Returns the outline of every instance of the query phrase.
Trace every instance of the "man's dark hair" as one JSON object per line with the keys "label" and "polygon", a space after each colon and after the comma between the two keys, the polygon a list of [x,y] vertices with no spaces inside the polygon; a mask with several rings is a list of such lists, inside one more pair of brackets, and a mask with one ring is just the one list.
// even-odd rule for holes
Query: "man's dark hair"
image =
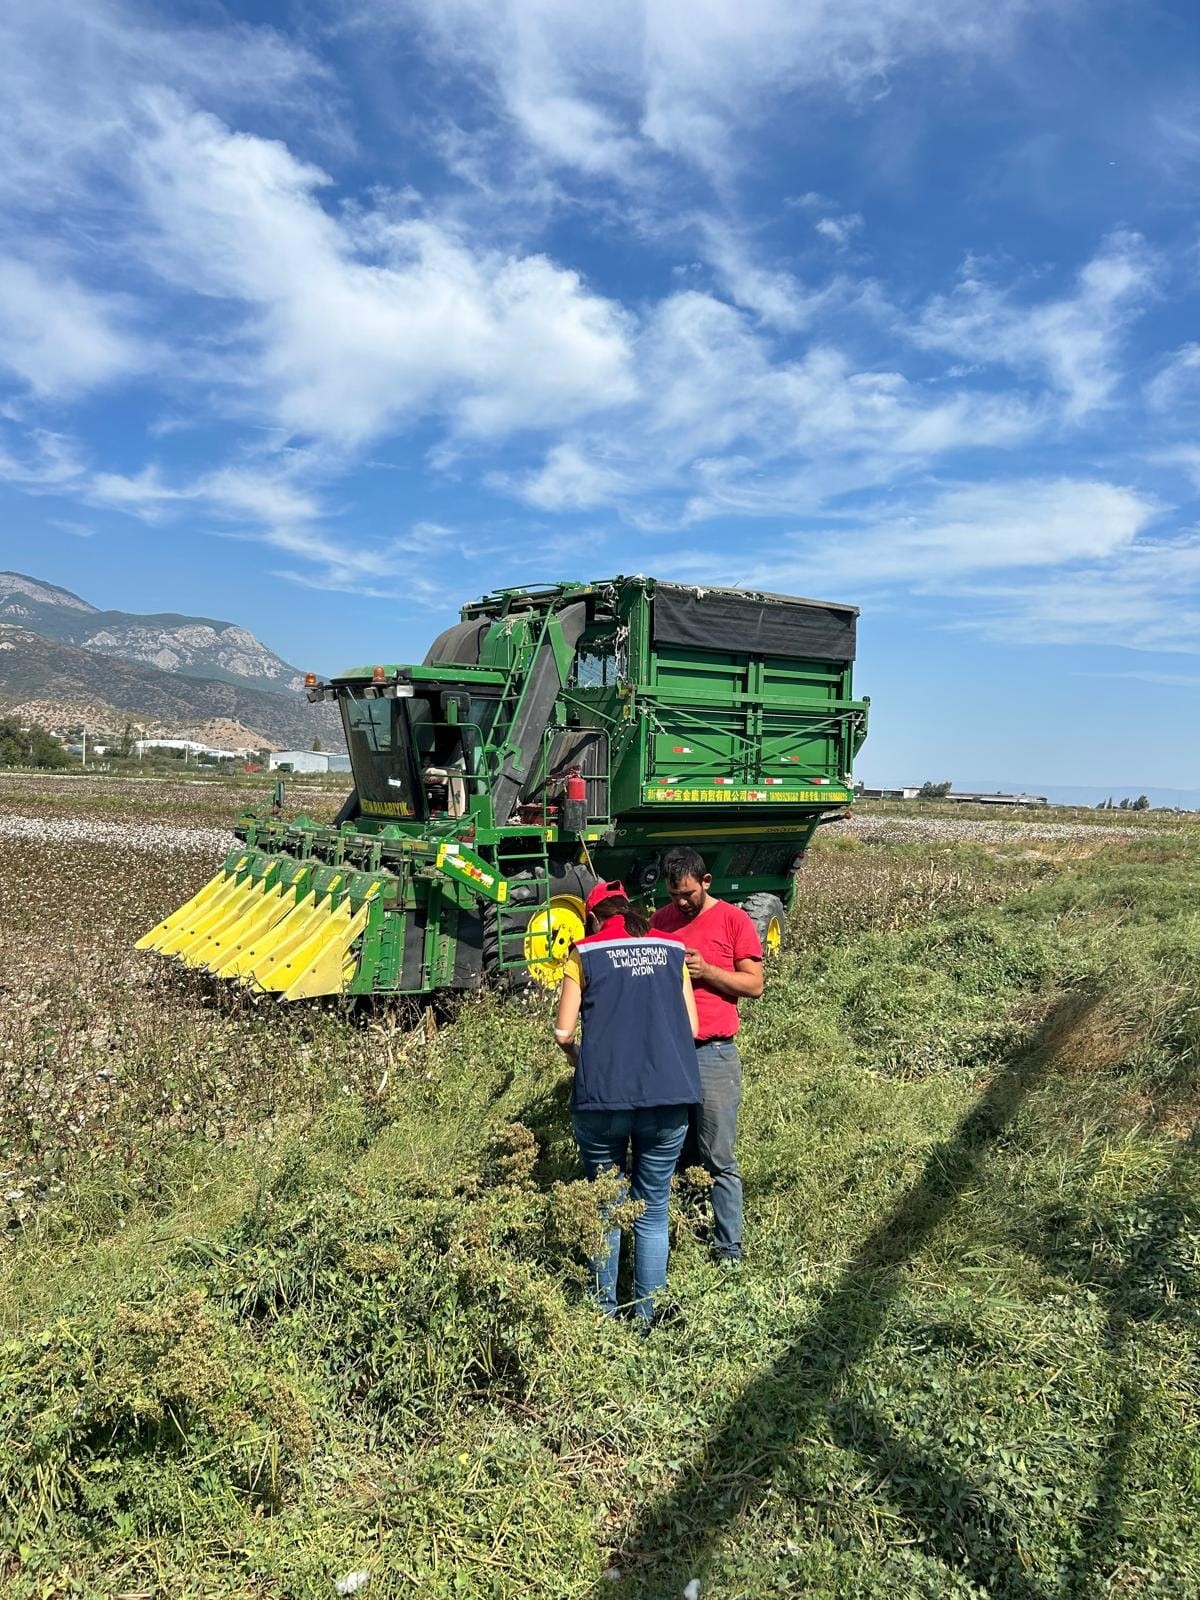
{"label": "man's dark hair", "polygon": [[690,877],[700,881],[708,875],[708,869],[702,857],[694,848],[686,846],[677,846],[668,851],[662,862],[662,871],[670,887],[675,887],[685,878]]}

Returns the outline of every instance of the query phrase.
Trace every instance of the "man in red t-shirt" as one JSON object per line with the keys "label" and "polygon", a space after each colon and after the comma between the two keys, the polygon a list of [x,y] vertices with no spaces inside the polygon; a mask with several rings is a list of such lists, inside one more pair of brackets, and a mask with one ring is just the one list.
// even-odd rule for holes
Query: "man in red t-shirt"
{"label": "man in red t-shirt", "polygon": [[720,1263],[738,1263],[742,1257],[743,1194],[741,1177],[734,1150],[737,1114],[741,1096],[742,1066],[734,1039],[740,1025],[737,1004],[742,997],[753,998],[763,994],[763,950],[753,922],[742,909],[713,897],[709,891],[712,879],[701,856],[689,847],[678,847],[667,853],[662,866],[670,899],[653,917],[652,929],[684,938],[686,965],[692,979],[699,1022],[696,1046],[704,1102],[696,1111],[696,1134],[701,1162],[713,1179],[714,1253]]}

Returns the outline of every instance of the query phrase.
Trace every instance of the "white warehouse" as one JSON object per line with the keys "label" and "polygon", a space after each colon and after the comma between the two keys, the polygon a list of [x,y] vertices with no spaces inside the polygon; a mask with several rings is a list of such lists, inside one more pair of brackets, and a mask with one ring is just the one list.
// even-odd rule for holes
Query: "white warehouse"
{"label": "white warehouse", "polygon": [[300,773],[346,772],[350,770],[349,755],[307,750],[283,750],[269,753],[269,768]]}

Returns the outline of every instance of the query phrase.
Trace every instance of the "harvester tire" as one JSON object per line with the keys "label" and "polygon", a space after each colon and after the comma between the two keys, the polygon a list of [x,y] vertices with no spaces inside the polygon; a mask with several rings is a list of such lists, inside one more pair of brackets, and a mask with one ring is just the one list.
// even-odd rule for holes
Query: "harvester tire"
{"label": "harvester tire", "polygon": [[[490,902],[483,910],[482,955],[482,968],[485,985],[513,992],[521,991],[528,987],[531,981],[527,972],[519,969],[502,969],[500,965],[500,908]],[[513,912],[507,914],[507,926],[514,927]],[[526,921],[531,913],[525,913]]]}
{"label": "harvester tire", "polygon": [[751,919],[759,936],[765,954],[768,958],[779,952],[786,926],[786,911],[781,898],[769,893],[760,893],[748,897],[742,904],[742,908]]}
{"label": "harvester tire", "polygon": [[[483,911],[482,964],[485,983],[512,993],[524,992],[535,986],[535,980],[526,969],[518,967],[501,968],[500,963],[500,916],[504,916],[507,930],[506,940],[510,947],[515,942],[516,934],[527,926],[540,906],[501,908],[489,903]],[[573,864],[552,864],[545,899],[569,897],[583,901],[597,879],[587,868]],[[510,888],[536,882],[531,873],[519,873],[509,878]]]}

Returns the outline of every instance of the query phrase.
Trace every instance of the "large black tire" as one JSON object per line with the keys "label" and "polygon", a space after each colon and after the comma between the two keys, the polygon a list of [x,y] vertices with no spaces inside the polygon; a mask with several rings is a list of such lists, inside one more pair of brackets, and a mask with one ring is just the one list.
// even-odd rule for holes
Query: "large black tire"
{"label": "large black tire", "polygon": [[[529,987],[532,981],[527,971],[500,967],[500,935],[499,926],[500,908],[489,902],[483,910],[482,963],[484,982],[489,986],[517,992]],[[510,910],[506,914],[506,928],[514,927],[514,913]],[[506,951],[510,950],[513,938],[506,936]],[[527,922],[530,912],[523,913],[523,922]],[[521,879],[510,879],[510,883],[519,882]]]}
{"label": "large black tire", "polygon": [[778,952],[787,926],[786,911],[781,898],[769,893],[759,893],[749,897],[742,903],[742,907],[754,924],[766,956],[770,956]]}
{"label": "large black tire", "polygon": [[[516,993],[533,987],[535,981],[525,969],[500,967],[499,907],[489,903],[483,913],[482,965],[485,982]],[[587,868],[579,865],[551,863],[548,894],[539,893],[538,900],[563,896],[584,900],[597,879]],[[516,930],[527,924],[537,906],[523,912],[516,897],[522,887],[536,882],[530,873],[517,873],[508,879],[513,902],[504,912],[507,930]],[[510,955],[516,937],[511,932],[506,935],[506,950]]]}

